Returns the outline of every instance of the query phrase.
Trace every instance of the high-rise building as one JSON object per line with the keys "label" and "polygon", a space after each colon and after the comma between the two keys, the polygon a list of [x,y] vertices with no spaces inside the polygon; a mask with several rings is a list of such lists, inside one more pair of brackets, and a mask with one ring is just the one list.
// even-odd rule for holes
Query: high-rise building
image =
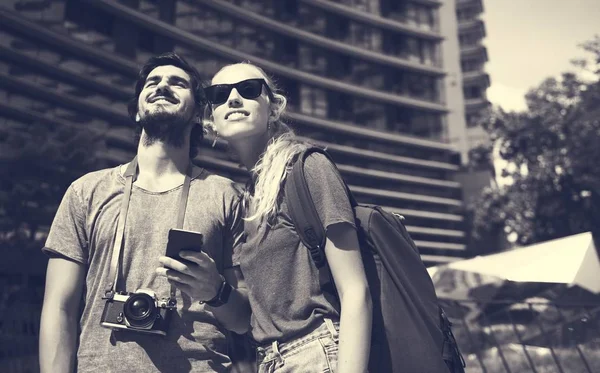
{"label": "high-rise building", "polygon": [[460,57],[465,105],[465,110],[467,129],[467,137],[468,147],[472,148],[477,145],[489,141],[489,137],[478,123],[482,110],[491,105],[487,99],[486,91],[490,84],[490,78],[483,68],[488,59],[487,49],[482,43],[482,39],[486,37],[485,23],[479,18],[483,12],[483,0],[456,0],[456,15],[458,22],[458,30],[460,50]]}
{"label": "high-rise building", "polygon": [[[480,56],[481,50],[458,49],[456,21],[453,29],[441,20],[444,4],[438,0],[263,0],[122,0],[6,0],[0,6],[0,122],[2,131],[23,130],[35,131],[37,125],[70,125],[103,135],[105,146],[100,155],[114,164],[127,162],[135,152],[133,125],[127,117],[126,103],[131,96],[139,67],[151,56],[166,51],[176,51],[197,67],[207,80],[225,64],[247,60],[259,65],[274,76],[288,98],[289,121],[299,134],[327,147],[359,201],[386,206],[405,217],[408,228],[428,265],[452,261],[465,256],[465,233],[461,185],[453,179],[460,166],[460,152],[450,143],[465,142],[465,111],[475,106],[475,94],[463,101],[459,60],[466,72],[468,56]],[[208,142],[195,161],[200,165],[240,181],[248,175],[229,156],[222,142],[212,149]],[[477,85],[479,77],[465,79],[465,91]],[[445,55],[453,42],[456,55]]]}

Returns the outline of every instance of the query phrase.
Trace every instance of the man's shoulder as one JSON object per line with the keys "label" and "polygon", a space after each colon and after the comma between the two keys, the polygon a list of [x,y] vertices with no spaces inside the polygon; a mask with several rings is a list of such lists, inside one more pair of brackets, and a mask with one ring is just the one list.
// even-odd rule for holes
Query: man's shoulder
{"label": "man's shoulder", "polygon": [[119,167],[113,167],[90,172],[80,177],[72,182],[71,186],[78,194],[83,195],[87,195],[91,193],[100,187],[104,187],[106,183],[111,183],[115,181],[119,178]]}

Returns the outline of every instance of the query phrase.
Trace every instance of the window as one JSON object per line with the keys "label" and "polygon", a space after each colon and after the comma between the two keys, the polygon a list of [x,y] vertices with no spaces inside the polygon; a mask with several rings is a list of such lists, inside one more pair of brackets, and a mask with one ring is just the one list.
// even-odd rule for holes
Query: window
{"label": "window", "polygon": [[475,86],[470,86],[472,87],[468,87],[464,88],[464,95],[465,99],[477,99],[482,97],[482,92],[481,87]]}
{"label": "window", "polygon": [[309,86],[303,84],[300,88],[300,109],[302,113],[322,117],[327,117],[327,108],[328,108],[326,95],[324,90],[317,88]]}
{"label": "window", "polygon": [[427,41],[423,41],[421,42],[422,48],[422,62],[427,65],[431,66],[436,65],[435,56],[435,45],[432,43]]}
{"label": "window", "polygon": [[440,140],[442,136],[442,127],[441,122],[439,117],[433,114],[420,112],[418,111],[413,111],[411,117],[411,134],[421,137],[425,137]]}
{"label": "window", "polygon": [[406,23],[410,26],[417,26],[418,24],[418,12],[417,7],[413,4],[407,4],[406,9],[405,15]]}
{"label": "window", "polygon": [[461,61],[461,70],[464,72],[468,72],[479,71],[483,70],[483,65],[480,61],[474,60],[470,59],[472,60]]}
{"label": "window", "polygon": [[326,19],[323,13],[307,7],[305,6],[301,6],[298,13],[297,17],[299,22],[298,23],[302,28],[303,30],[317,34],[324,35],[326,31]]}
{"label": "window", "polygon": [[478,44],[481,39],[482,38],[478,35],[473,33],[467,33],[463,34],[459,34],[459,42],[462,47],[467,46],[473,46],[478,45]]}
{"label": "window", "polygon": [[427,30],[431,30],[433,25],[433,21],[432,10],[426,7],[418,7],[417,10],[417,26],[423,29]]}
{"label": "window", "polygon": [[307,71],[320,73],[324,73],[326,68],[327,61],[324,56],[320,54],[318,50],[304,46],[300,45],[298,48],[299,62],[298,60],[300,69]]}
{"label": "window", "polygon": [[413,38],[409,38],[407,39],[408,59],[410,61],[417,62],[421,62],[421,56],[419,43],[417,39]]}
{"label": "window", "polygon": [[466,117],[467,127],[470,128],[476,127],[479,123],[479,121],[480,119],[478,114],[467,114]]}

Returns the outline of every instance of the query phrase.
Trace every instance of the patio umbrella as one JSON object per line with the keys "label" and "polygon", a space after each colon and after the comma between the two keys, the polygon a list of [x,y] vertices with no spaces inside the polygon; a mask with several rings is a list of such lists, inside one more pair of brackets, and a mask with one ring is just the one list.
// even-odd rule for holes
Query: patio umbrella
{"label": "patio umbrella", "polygon": [[[591,232],[579,234],[532,245],[500,253],[458,261],[443,266],[428,269],[435,284],[442,273],[449,269],[475,273],[485,276],[491,276],[501,279],[518,282],[565,284],[572,286],[576,285],[596,294],[600,293],[600,263]],[[493,282],[488,278],[487,282]]]}

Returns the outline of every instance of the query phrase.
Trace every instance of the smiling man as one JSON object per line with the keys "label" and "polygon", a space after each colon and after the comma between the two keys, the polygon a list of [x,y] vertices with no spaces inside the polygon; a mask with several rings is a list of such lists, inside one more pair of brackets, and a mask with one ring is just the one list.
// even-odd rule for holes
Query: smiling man
{"label": "smiling man", "polygon": [[[242,232],[239,193],[232,181],[212,174],[191,164],[203,132],[198,118],[204,107],[204,98],[198,72],[173,52],[153,58],[141,69],[129,110],[130,117],[137,125],[139,138],[136,158],[127,164],[90,173],[73,182],[66,193],[56,215],[43,250],[49,257],[40,335],[40,363],[42,372],[220,372],[229,370],[231,362],[226,353],[226,329],[243,334],[249,327],[249,308],[246,291],[239,270],[232,262],[233,251],[241,241]],[[179,260],[164,256],[170,228],[181,228],[203,234],[202,251],[181,251]]]}

